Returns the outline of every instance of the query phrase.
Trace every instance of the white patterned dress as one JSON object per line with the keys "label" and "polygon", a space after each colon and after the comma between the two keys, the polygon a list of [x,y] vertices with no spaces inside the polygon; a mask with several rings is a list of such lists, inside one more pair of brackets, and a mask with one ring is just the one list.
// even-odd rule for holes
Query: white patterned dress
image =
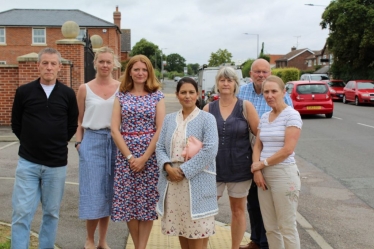
{"label": "white patterned dress", "polygon": [[[197,239],[206,238],[214,234],[215,234],[215,225],[214,216],[211,216],[195,220],[192,220],[191,215],[189,185],[189,181],[185,178],[179,182],[169,182],[165,202],[165,213],[162,219],[162,233],[166,235],[187,237],[189,239]],[[197,107],[184,121],[182,111],[179,112],[177,116],[177,128],[173,136],[172,147],[173,148],[172,157],[173,167],[177,167],[185,160],[181,155],[186,142],[186,127],[188,122],[199,113],[199,109]]]}

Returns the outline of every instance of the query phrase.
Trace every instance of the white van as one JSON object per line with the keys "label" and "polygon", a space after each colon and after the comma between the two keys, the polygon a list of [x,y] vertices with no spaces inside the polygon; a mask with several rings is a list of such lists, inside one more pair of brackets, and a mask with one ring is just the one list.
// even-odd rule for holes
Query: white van
{"label": "white van", "polygon": [[[205,106],[207,98],[207,97],[213,89],[215,84],[215,78],[219,69],[224,66],[216,67],[207,67],[207,65],[203,65],[203,67],[199,69],[198,74],[198,94],[199,106],[201,109]],[[243,77],[242,73],[241,68],[240,66],[230,66],[234,68],[240,81],[243,81]]]}

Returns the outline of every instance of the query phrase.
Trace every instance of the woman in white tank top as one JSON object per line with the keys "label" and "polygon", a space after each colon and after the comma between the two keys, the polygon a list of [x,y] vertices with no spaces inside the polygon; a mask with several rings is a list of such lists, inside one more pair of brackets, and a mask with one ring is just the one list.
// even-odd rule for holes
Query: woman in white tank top
{"label": "woman in white tank top", "polygon": [[[86,219],[87,236],[84,247],[86,249],[109,249],[106,239],[106,234],[108,227],[111,210],[113,191],[114,164],[115,162],[116,147],[111,137],[110,128],[112,111],[115,95],[118,91],[120,82],[112,78],[113,68],[121,66],[114,54],[113,50],[107,47],[102,47],[96,52],[94,60],[94,66],[97,72],[94,80],[80,86],[77,95],[78,106],[79,110],[78,127],[76,134],[76,148],[79,153],[79,188],[80,192],[79,209],[79,219]],[[94,235],[98,225],[100,231],[98,244],[96,245],[94,239]]]}

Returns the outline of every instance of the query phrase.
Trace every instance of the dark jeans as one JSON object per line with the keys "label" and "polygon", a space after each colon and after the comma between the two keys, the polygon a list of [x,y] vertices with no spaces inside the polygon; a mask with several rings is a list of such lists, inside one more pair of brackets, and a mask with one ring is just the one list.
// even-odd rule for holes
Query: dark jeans
{"label": "dark jeans", "polygon": [[255,242],[256,244],[260,246],[261,249],[267,249],[269,248],[266,235],[266,230],[265,230],[262,218],[259,201],[258,198],[258,190],[256,184],[252,180],[252,184],[247,197],[247,207],[249,215],[250,222],[251,228],[251,240]]}

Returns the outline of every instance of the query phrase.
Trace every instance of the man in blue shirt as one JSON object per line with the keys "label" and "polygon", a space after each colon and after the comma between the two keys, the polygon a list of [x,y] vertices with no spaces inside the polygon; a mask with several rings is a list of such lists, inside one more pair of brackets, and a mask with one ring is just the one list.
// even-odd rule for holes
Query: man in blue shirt
{"label": "man in blue shirt", "polygon": [[[263,59],[257,59],[252,64],[250,72],[250,76],[253,82],[247,84],[241,87],[238,96],[241,99],[250,101],[254,106],[260,118],[266,112],[271,111],[271,107],[267,105],[266,101],[262,93],[262,83],[271,73],[270,65],[269,62]],[[249,215],[251,227],[251,241],[248,245],[240,246],[240,249],[269,249],[266,234],[263,222],[258,197],[257,187],[254,181],[253,181],[247,197],[247,207]],[[284,99],[286,104],[293,107],[292,101],[286,92]]]}

